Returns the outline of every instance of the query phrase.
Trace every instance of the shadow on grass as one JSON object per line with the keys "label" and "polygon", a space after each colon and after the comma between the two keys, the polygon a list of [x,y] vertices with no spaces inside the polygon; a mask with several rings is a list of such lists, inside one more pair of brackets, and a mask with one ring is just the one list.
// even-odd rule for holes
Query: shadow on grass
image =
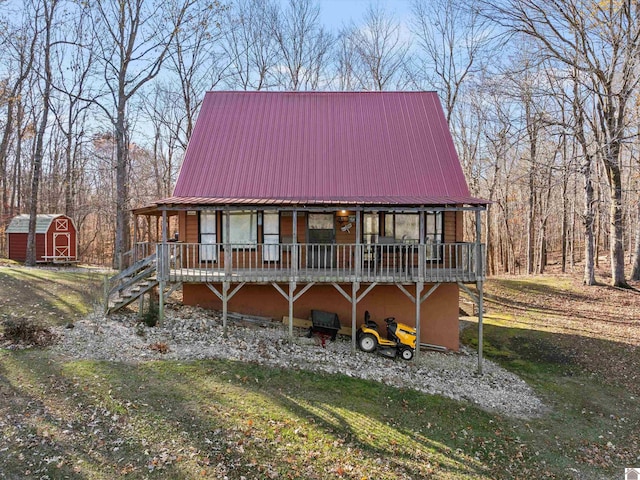
{"label": "shadow on grass", "polygon": [[100,299],[102,277],[96,274],[87,273],[69,272],[34,271],[22,268],[0,269],[0,284],[4,292],[3,298],[10,299],[0,306],[0,312],[10,316],[31,316],[45,322],[60,323],[66,323],[70,318],[86,314],[91,309],[91,305]]}
{"label": "shadow on grass", "polygon": [[[242,363],[207,361],[189,363],[153,362],[136,365],[100,362],[59,363],[34,352],[1,352],[4,367],[1,375],[13,401],[3,406],[6,413],[17,407],[26,412],[26,430],[34,445],[32,449],[10,437],[3,439],[10,455],[0,462],[5,473],[23,478],[28,461],[38,465],[39,474],[73,478],[118,478],[124,476],[166,478],[276,478],[322,479],[329,478],[427,478],[432,475],[444,478],[509,478],[500,474],[505,463],[522,465],[513,459],[519,451],[517,445],[505,441],[498,459],[483,456],[481,441],[497,428],[510,430],[512,422],[463,403],[336,375],[323,375],[266,368]],[[43,459],[57,459],[47,464]]]}
{"label": "shadow on grass", "polygon": [[[604,478],[627,459],[626,455],[637,447],[629,426],[640,422],[639,405],[620,396],[621,385],[613,381],[610,387],[591,381],[582,363],[585,356],[620,350],[617,343],[536,331],[485,325],[485,354],[523,376],[553,407],[551,414],[539,419],[515,420],[488,413],[466,403],[341,376],[270,368],[236,362],[214,361],[183,362],[157,361],[134,365],[87,361],[62,363],[42,352],[0,352],[0,407],[6,420],[10,412],[26,412],[23,428],[2,440],[7,453],[0,461],[1,469],[16,478],[37,478],[44,474],[57,478],[215,478],[292,478],[303,479],[360,478],[393,479],[405,477],[418,478],[563,478],[571,467]],[[594,451],[606,451],[611,430],[619,434],[619,447],[605,463],[585,466]],[[462,341],[473,346],[476,329],[464,329]],[[39,465],[40,476],[24,476],[28,462]],[[29,445],[15,438],[29,438]]]}

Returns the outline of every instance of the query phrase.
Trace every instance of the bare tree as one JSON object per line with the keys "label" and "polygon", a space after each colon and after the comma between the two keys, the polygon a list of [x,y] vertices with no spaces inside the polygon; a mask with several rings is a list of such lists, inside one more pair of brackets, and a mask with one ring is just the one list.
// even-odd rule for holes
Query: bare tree
{"label": "bare tree", "polygon": [[418,88],[428,86],[437,90],[442,94],[448,124],[451,124],[452,115],[461,94],[464,83],[471,77],[482,70],[484,57],[490,38],[486,24],[486,19],[480,15],[472,0],[412,0],[412,30],[415,36],[418,54],[414,58],[412,71],[413,82]]}
{"label": "bare tree", "polygon": [[[2,93],[1,97],[6,113],[0,141],[0,227],[4,224],[8,216],[6,209],[10,210],[8,194],[9,190],[9,150],[12,139],[20,136],[16,134],[20,126],[16,118],[18,115],[16,110],[20,108],[22,96],[26,89],[25,85],[32,73],[37,42],[39,37],[36,30],[36,24],[33,20],[33,10],[23,11],[20,20],[20,25],[14,26],[9,26],[9,22],[4,26],[8,29],[1,36],[3,47],[3,60],[8,61],[5,65],[6,70],[9,74],[3,81],[1,87]],[[4,244],[4,234],[0,242]]]}
{"label": "bare tree", "polygon": [[219,48],[219,43],[223,35],[218,21],[223,8],[217,3],[200,13],[196,21],[187,22],[176,34],[174,41],[168,52],[168,71],[177,77],[178,81],[177,85],[172,81],[163,83],[163,88],[176,104],[177,109],[183,112],[177,122],[173,122],[172,126],[179,142],[185,149],[194,127],[196,116],[202,102],[206,90],[214,88],[227,74],[228,66],[222,52]]}
{"label": "bare tree", "polygon": [[[404,79],[400,78],[408,56],[410,45],[401,35],[400,25],[389,12],[385,11],[380,5],[369,5],[364,17],[364,24],[358,27],[354,25],[342,31],[340,37],[342,57],[340,70],[353,76],[357,83],[356,88],[367,90],[384,90],[393,85],[401,85]],[[349,50],[353,50],[353,55],[345,55]],[[347,61],[352,63],[346,65]]]}
{"label": "bare tree", "polygon": [[116,233],[114,253],[114,266],[118,266],[120,257],[130,248],[130,220],[129,207],[130,193],[129,176],[130,162],[128,154],[128,147],[130,132],[128,113],[129,103],[142,87],[156,77],[160,72],[171,44],[187,19],[197,19],[197,13],[193,9],[206,9],[210,7],[194,0],[175,0],[168,2],[146,2],[142,0],[105,0],[90,3],[90,13],[97,38],[95,58],[101,70],[104,84],[107,90],[105,95],[95,100],[114,128],[116,144]]}
{"label": "bare tree", "polygon": [[278,46],[271,27],[271,20],[277,7],[273,0],[237,0],[231,8],[227,10],[225,18],[223,47],[229,60],[229,74],[227,80],[232,88],[239,88],[245,90],[260,90],[268,88],[275,83],[272,77],[275,73],[278,51]]}
{"label": "bare tree", "polygon": [[71,12],[74,20],[72,25],[60,32],[61,38],[55,42],[52,54],[55,58],[55,64],[60,77],[54,88],[61,94],[63,100],[59,108],[54,108],[57,126],[64,138],[63,154],[64,158],[64,177],[62,181],[65,215],[74,219],[77,185],[81,173],[78,164],[78,158],[86,124],[87,110],[91,108],[92,103],[82,100],[89,88],[92,73],[93,56],[94,52],[90,49],[83,48],[84,43],[90,41],[87,11],[80,10]]}
{"label": "bare tree", "polygon": [[42,98],[42,113],[36,136],[36,141],[32,169],[31,192],[29,210],[29,224],[26,249],[26,265],[35,266],[36,258],[36,219],[38,207],[38,196],[43,160],[44,139],[48,123],[48,117],[50,109],[50,102],[53,79],[51,64],[52,34],[55,11],[58,4],[56,0],[42,0],[41,4],[33,5],[36,16],[36,24],[39,20],[40,14],[43,24],[43,38],[40,46],[43,54],[42,67],[44,71]]}
{"label": "bare tree", "polygon": [[610,206],[610,252],[613,286],[625,286],[624,261],[621,159],[622,146],[627,137],[629,126],[627,109],[640,80],[640,4],[632,0],[615,1],[611,0],[586,4],[579,0],[510,0],[497,5],[483,0],[494,18],[512,31],[524,33],[537,41],[542,49],[542,54],[553,58],[583,73],[594,98],[597,124],[600,141],[598,147],[608,182]]}
{"label": "bare tree", "polygon": [[312,0],[289,0],[287,10],[275,9],[272,21],[273,33],[279,48],[279,57],[284,67],[279,85],[289,90],[317,89],[325,72],[328,59],[333,40],[331,36],[322,26],[319,19],[320,11],[319,5]]}

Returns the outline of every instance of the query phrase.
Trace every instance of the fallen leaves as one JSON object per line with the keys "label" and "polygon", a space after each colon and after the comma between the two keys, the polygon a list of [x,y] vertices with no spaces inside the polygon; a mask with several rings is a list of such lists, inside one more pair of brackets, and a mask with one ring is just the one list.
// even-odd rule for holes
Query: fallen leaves
{"label": "fallen leaves", "polygon": [[162,342],[156,342],[151,344],[146,347],[150,350],[163,354],[170,352],[170,348],[169,347],[166,343]]}

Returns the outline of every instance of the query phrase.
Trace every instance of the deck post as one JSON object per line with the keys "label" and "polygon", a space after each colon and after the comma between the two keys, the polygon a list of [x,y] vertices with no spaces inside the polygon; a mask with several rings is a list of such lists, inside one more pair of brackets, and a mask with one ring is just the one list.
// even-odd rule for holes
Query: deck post
{"label": "deck post", "polygon": [[[163,284],[166,277],[165,275],[168,274],[170,267],[170,263],[169,252],[167,244],[168,239],[167,234],[168,227],[167,212],[168,211],[164,210],[162,212],[162,252],[162,259],[159,265],[161,266],[160,270],[160,274],[163,280]],[[164,308],[164,306],[161,307]]]}
{"label": "deck post", "polygon": [[425,242],[425,213],[423,210],[419,210],[419,239],[418,262],[418,278],[420,282],[423,282],[425,278],[426,261]]}
{"label": "deck post", "polygon": [[297,226],[297,211],[295,208],[292,213],[292,244],[291,249],[292,247],[290,262],[291,260],[291,273],[294,280],[297,280],[298,264],[299,260],[298,259],[299,252],[298,249]]}
{"label": "deck post", "polygon": [[135,264],[139,259],[137,254],[138,232],[138,215],[133,214],[135,215],[133,216],[134,220],[133,242],[133,253],[132,264]]}
{"label": "deck post", "polygon": [[355,275],[357,280],[361,280],[362,266],[362,260],[363,256],[362,254],[361,233],[362,229],[361,224],[361,210],[356,209],[356,240],[354,260],[355,262]]}
{"label": "deck post", "polygon": [[296,287],[297,286],[295,281],[291,281],[289,284],[288,307],[289,319],[288,332],[289,330],[289,338],[292,339],[293,337],[293,313],[294,295]]}
{"label": "deck post", "polygon": [[168,235],[167,230],[168,232],[167,217],[167,211],[163,209],[162,214],[162,243],[166,243],[168,239]]}
{"label": "deck post", "polygon": [[420,353],[421,325],[421,309],[422,301],[421,296],[424,288],[424,284],[421,280],[415,283],[415,317],[416,339],[416,344],[415,355],[417,360]]}
{"label": "deck post", "polygon": [[481,226],[481,215],[480,208],[478,208],[475,215],[476,225],[476,285],[478,293],[478,374],[483,375],[483,280],[482,263]]}
{"label": "deck post", "polygon": [[228,294],[230,286],[230,282],[225,280],[222,284],[222,291],[223,313],[223,337],[226,338],[228,337]]}
{"label": "deck post", "polygon": [[357,293],[360,287],[359,282],[353,282],[352,285],[351,306],[352,308],[351,314],[352,342],[352,354],[356,354],[356,336],[357,310],[357,306],[358,300]]}
{"label": "deck post", "polygon": [[158,285],[158,292],[159,296],[158,303],[159,301],[158,310],[158,326],[161,327],[164,325],[164,318],[165,314],[164,303],[164,290],[165,284],[164,280],[161,280]]}
{"label": "deck post", "polygon": [[232,256],[230,240],[230,212],[228,208],[223,211],[225,223],[224,230],[225,237],[224,246],[224,267],[225,277],[227,280],[230,279],[232,268]]}

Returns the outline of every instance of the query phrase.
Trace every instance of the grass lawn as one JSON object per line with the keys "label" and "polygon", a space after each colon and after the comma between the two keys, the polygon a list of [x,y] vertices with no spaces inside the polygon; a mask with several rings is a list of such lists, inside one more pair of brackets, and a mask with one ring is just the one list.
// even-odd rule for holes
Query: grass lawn
{"label": "grass lawn", "polygon": [[[66,478],[89,479],[137,478],[288,479],[401,479],[622,478],[625,466],[640,465],[640,406],[637,376],[640,369],[638,353],[640,294],[603,287],[583,288],[571,277],[494,278],[486,284],[488,317],[485,328],[485,354],[525,378],[551,409],[540,418],[522,420],[484,411],[470,404],[337,375],[321,375],[225,361],[159,361],[135,364],[82,361],[64,362],[44,349],[0,350],[0,478]],[[0,267],[0,314],[4,316],[29,315],[58,325],[90,311],[100,290],[101,274]],[[473,346],[477,341],[474,323],[462,331],[462,341]],[[31,291],[29,308],[17,304],[13,294]]]}

